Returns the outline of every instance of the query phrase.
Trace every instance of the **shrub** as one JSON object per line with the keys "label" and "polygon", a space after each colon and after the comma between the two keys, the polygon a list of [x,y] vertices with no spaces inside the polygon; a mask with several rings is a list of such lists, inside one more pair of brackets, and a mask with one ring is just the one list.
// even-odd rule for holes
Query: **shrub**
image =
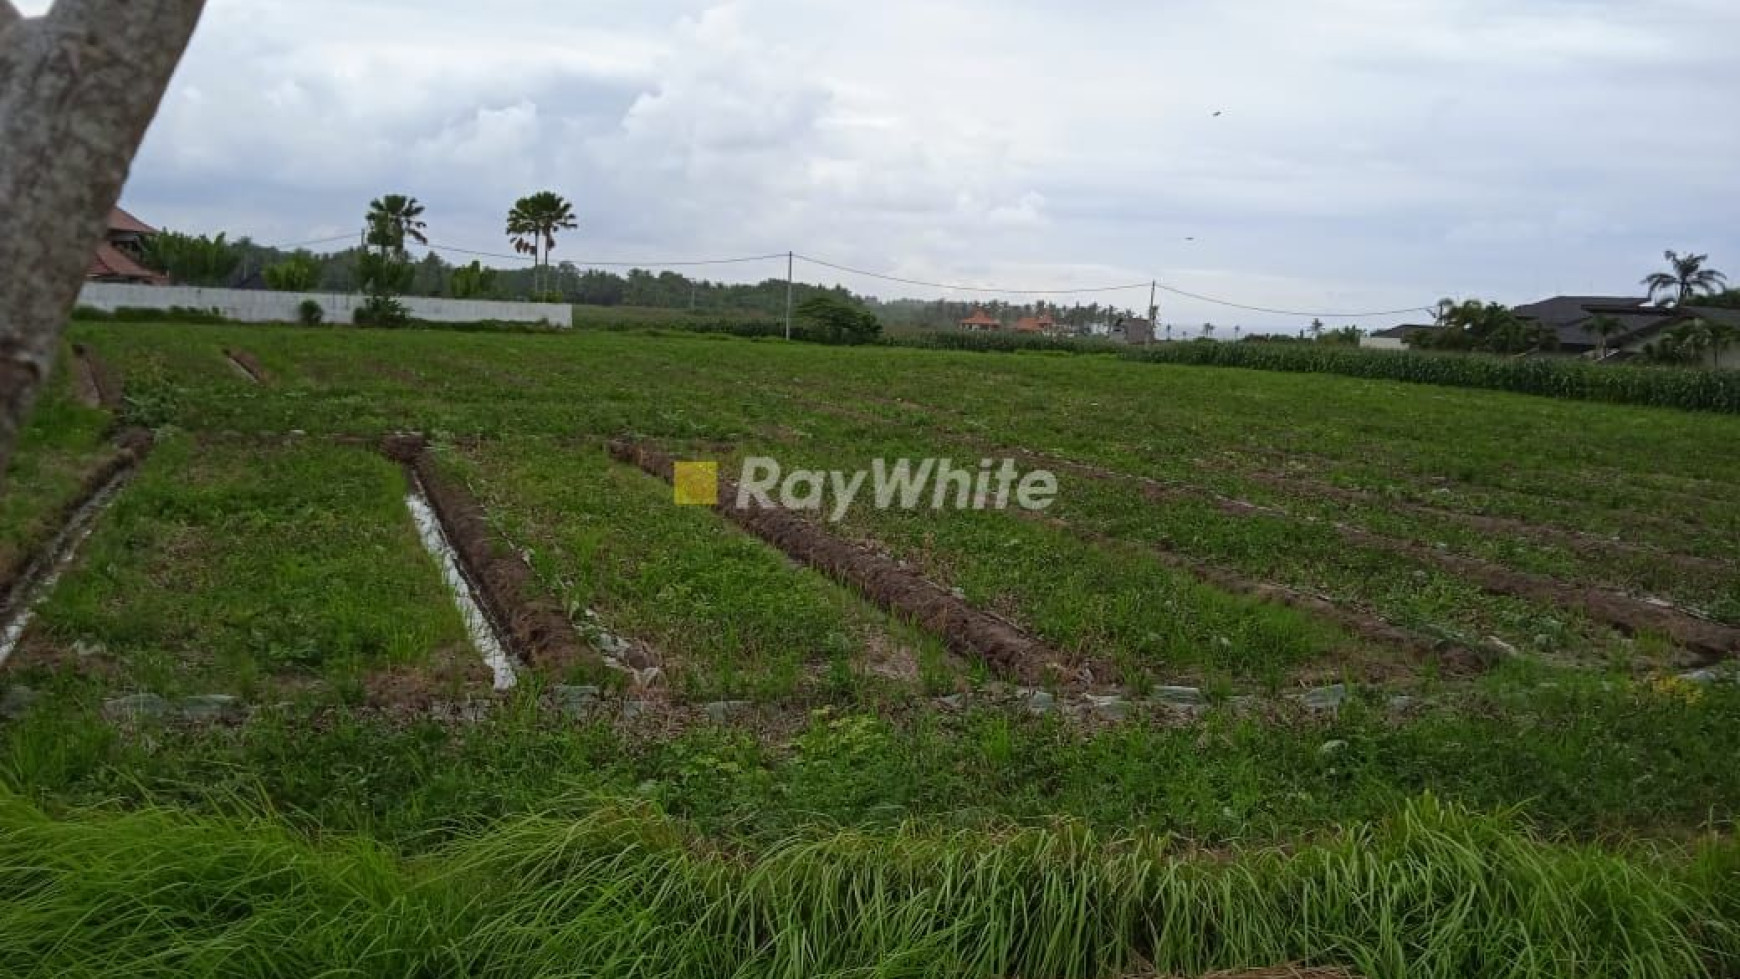
{"label": "shrub", "polygon": [[300,323],[305,326],[317,326],[323,323],[325,316],[322,306],[316,301],[312,299],[304,299],[298,307],[298,318]]}
{"label": "shrub", "polygon": [[110,311],[91,306],[79,305],[73,310],[70,319],[79,322],[106,322],[115,320],[114,314]]}
{"label": "shrub", "polygon": [[1336,374],[1356,377],[1496,390],[1564,398],[1740,414],[1740,371],[1725,371],[1605,365],[1574,359],[1548,358],[1514,359],[1300,345],[1212,344],[1171,344],[1127,350],[1123,357],[1143,362],[1232,367],[1280,371]]}
{"label": "shrub", "polygon": [[396,328],[410,325],[410,314],[408,308],[401,302],[391,296],[376,295],[368,297],[353,315],[354,325],[362,326]]}

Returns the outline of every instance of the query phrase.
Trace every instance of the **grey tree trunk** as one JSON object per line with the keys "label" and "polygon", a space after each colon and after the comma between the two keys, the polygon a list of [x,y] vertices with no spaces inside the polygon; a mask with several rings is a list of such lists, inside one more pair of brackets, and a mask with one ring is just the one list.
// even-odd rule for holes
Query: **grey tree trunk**
{"label": "grey tree trunk", "polygon": [[51,370],[62,331],[140,143],[201,14],[205,0],[59,0],[43,17],[23,18],[9,0],[0,0],[0,491],[17,437]]}

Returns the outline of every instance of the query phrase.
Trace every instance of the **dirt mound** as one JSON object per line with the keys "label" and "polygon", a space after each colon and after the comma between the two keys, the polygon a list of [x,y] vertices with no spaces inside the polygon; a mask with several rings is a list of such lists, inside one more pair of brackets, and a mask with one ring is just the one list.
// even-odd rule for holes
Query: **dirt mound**
{"label": "dirt mound", "polygon": [[[1008,622],[971,606],[948,591],[890,560],[836,537],[786,511],[753,506],[739,509],[734,503],[738,493],[732,481],[720,479],[720,504],[714,508],[728,519],[801,562],[858,591],[888,611],[907,618],[942,638],[949,649],[959,654],[981,659],[1003,676],[1023,683],[1045,680],[1048,667],[1063,661],[1061,654]],[[674,460],[668,454],[620,439],[609,444],[610,453],[620,461],[637,466],[669,483],[674,477]]]}
{"label": "dirt mound", "polygon": [[575,663],[597,659],[583,647],[560,604],[543,590],[524,561],[499,545],[480,506],[467,490],[442,473],[428,453],[426,439],[415,435],[389,436],[382,444],[383,453],[406,466],[420,481],[486,612],[498,625],[520,660],[550,675],[560,675]]}

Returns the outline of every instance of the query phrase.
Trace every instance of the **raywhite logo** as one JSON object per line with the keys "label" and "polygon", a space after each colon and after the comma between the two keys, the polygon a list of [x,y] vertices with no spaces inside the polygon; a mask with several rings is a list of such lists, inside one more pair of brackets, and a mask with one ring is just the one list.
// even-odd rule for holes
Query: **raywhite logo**
{"label": "raywhite logo", "polygon": [[957,466],[949,459],[899,460],[874,460],[870,469],[853,472],[796,469],[788,473],[771,457],[746,458],[738,481],[736,505],[741,509],[751,505],[826,512],[830,521],[839,522],[869,487],[871,503],[878,509],[916,509],[924,505],[936,509],[1002,510],[1012,505],[1031,511],[1043,511],[1054,503],[1059,483],[1054,473],[1040,469],[1021,473],[1012,459],[982,459],[977,466]]}

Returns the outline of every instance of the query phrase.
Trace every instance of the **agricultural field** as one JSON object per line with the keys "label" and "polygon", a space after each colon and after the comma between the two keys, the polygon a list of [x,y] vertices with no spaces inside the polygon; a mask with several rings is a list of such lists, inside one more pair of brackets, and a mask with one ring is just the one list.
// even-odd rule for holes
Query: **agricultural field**
{"label": "agricultural field", "polygon": [[[580,329],[569,335],[83,323],[0,491],[0,579],[16,641],[0,647],[0,963],[17,975],[720,976],[1715,976],[1740,974],[1740,776],[1740,417],[1330,376],[1135,362],[1110,356],[831,347],[710,335]],[[1044,511],[854,506],[842,515],[675,505],[671,461],[714,460],[728,477],[757,457],[794,469],[861,471],[879,459],[1010,460],[1057,476],[1056,503]]]}

